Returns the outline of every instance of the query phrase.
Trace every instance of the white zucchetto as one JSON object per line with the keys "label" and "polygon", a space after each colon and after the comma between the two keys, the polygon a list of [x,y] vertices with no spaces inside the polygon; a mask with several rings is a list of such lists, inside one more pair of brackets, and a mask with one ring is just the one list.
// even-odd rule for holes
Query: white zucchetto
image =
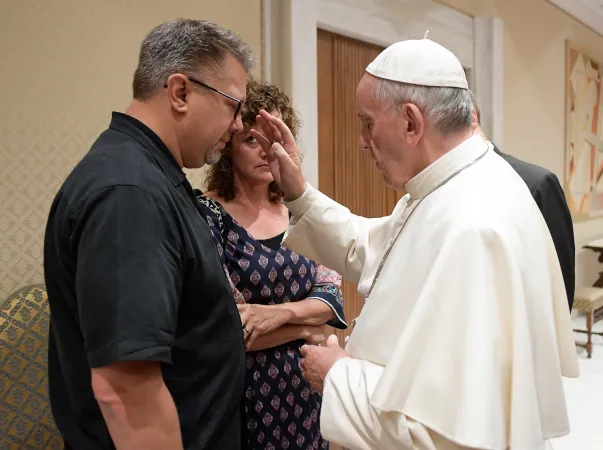
{"label": "white zucchetto", "polygon": [[434,41],[426,39],[406,40],[393,44],[380,53],[366,68],[366,72],[379,78],[415,85],[437,87],[452,87],[468,89],[468,85],[464,69],[456,56],[450,51]]}

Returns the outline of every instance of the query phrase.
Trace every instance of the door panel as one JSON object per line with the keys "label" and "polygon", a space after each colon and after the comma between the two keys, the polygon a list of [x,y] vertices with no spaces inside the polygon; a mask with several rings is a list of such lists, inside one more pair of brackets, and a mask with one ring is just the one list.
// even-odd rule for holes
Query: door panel
{"label": "door panel", "polygon": [[[350,209],[352,213],[366,217],[381,217],[390,214],[399,196],[394,190],[386,186],[369,153],[359,149],[359,139],[361,125],[356,113],[355,97],[357,85],[364,74],[366,66],[382,51],[381,47],[355,40],[322,30],[318,30],[318,96],[319,180],[319,189],[338,202]],[[364,301],[357,292],[357,285],[344,280],[343,291],[346,317],[349,324],[360,312]],[[341,330],[329,329],[328,332],[337,334],[342,344],[345,337],[350,334],[350,330]]]}

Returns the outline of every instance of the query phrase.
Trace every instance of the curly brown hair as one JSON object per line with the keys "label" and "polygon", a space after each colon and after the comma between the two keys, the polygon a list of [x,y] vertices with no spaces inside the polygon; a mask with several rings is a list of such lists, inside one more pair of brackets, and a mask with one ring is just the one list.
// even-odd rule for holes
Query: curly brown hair
{"label": "curly brown hair", "polygon": [[[284,92],[274,85],[269,83],[260,83],[250,78],[247,83],[246,100],[242,108],[242,122],[246,131],[257,124],[256,117],[261,109],[271,112],[277,111],[281,114],[283,122],[287,125],[296,139],[301,123],[297,112],[293,109],[291,100]],[[218,195],[226,201],[232,201],[235,197],[234,176],[232,170],[231,150],[232,144],[232,139],[226,146],[219,161],[209,169],[206,184],[207,191],[216,191]],[[268,187],[270,201],[281,201],[283,194],[273,180]]]}

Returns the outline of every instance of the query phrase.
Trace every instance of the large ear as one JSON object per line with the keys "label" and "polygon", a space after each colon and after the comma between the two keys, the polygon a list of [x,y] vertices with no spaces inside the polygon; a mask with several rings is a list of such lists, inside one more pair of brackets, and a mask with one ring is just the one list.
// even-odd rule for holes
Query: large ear
{"label": "large ear", "polygon": [[474,109],[473,112],[472,117],[473,115],[472,124],[472,129],[473,133],[478,132],[479,132],[480,128],[480,122],[478,113],[476,109]]}
{"label": "large ear", "polygon": [[165,85],[167,92],[168,98],[173,109],[180,113],[185,113],[188,109],[188,96],[190,93],[190,83],[185,75],[177,73],[170,76]]}
{"label": "large ear", "polygon": [[416,105],[409,103],[404,103],[401,108],[400,113],[406,124],[406,130],[404,130],[406,138],[409,144],[417,143],[424,133],[426,124],[425,123],[423,115]]}

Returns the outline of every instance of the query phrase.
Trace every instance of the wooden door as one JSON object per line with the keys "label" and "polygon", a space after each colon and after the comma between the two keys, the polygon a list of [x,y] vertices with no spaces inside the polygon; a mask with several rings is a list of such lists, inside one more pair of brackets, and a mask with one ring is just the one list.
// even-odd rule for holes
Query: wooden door
{"label": "wooden door", "polygon": [[[360,151],[359,140],[361,125],[356,113],[355,98],[357,85],[365,72],[366,66],[381,52],[382,48],[322,30],[318,30],[318,126],[319,148],[319,190],[350,209],[352,213],[366,217],[382,217],[391,213],[399,196],[393,189],[387,187],[368,153]],[[348,324],[359,314],[364,301],[357,292],[357,285],[344,280],[343,293]],[[345,337],[349,335],[351,330],[341,330],[329,329],[328,332],[338,334],[342,346]]]}

